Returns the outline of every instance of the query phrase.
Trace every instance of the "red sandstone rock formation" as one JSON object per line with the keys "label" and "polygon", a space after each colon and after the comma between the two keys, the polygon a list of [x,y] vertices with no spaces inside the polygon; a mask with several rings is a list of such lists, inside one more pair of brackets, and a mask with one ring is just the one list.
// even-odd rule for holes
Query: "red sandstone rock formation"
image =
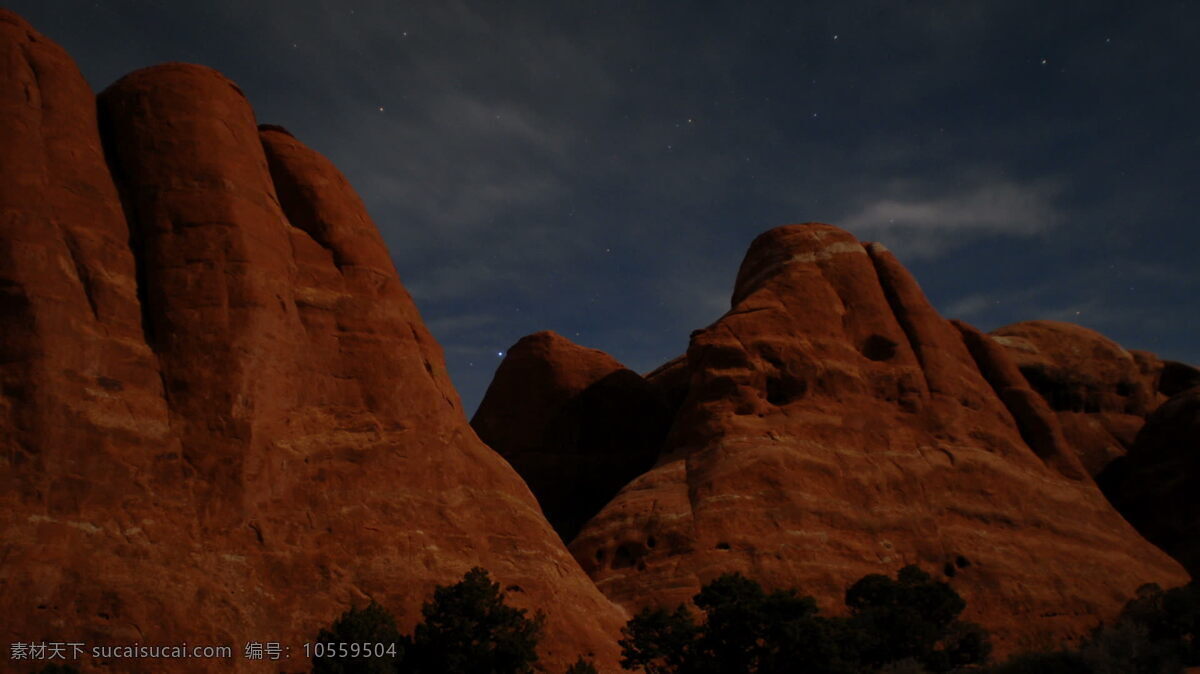
{"label": "red sandstone rock formation", "polygon": [[1200,386],[1175,395],[1150,415],[1128,454],[1112,461],[1096,479],[1114,505],[1146,538],[1173,556],[1196,578],[1200,578],[1200,480]]}
{"label": "red sandstone rock formation", "polygon": [[666,405],[646,381],[603,352],[582,347],[553,332],[541,332],[522,338],[508,350],[471,423],[481,439],[510,462],[537,497],[547,517],[564,541],[569,542],[584,524],[626,484],[652,466],[665,437],[670,419]]}
{"label": "red sandstone rock formation", "polygon": [[[543,660],[558,670],[584,653],[615,669],[616,635],[625,615],[599,593],[556,537],[521,479],[469,429],[435,343],[397,277],[379,234],[347,181],[328,161],[279,129],[257,129],[252,109],[235,85],[207,67],[173,64],[141,70],[112,85],[97,101],[67,54],[8,11],[0,15],[0,312],[0,455],[2,558],[0,569],[0,632],[6,642],[64,640],[92,644],[178,643],[233,645],[233,661],[188,661],[178,671],[258,671],[240,653],[247,640],[290,644],[293,664],[302,667],[302,645],[349,606],[377,599],[410,628],[435,584],[453,582],[475,564],[488,568],[520,605],[549,613]],[[162,671],[161,662],[121,662],[120,671]]]}
{"label": "red sandstone rock formation", "polygon": [[1188,365],[1162,361],[1153,354],[1141,351],[1128,351],[1095,331],[1068,323],[1041,320],[1018,323],[993,331],[992,336],[1005,347],[1027,380],[1056,412],[1067,439],[1089,472],[1095,477],[1111,460],[1124,454],[1132,444],[1147,415],[1168,397],[1200,382],[1200,374]]}
{"label": "red sandstone rock formation", "polygon": [[581,532],[570,548],[606,595],[629,608],[686,601],[701,584],[726,571],[741,571],[774,587],[797,587],[835,609],[847,585],[870,572],[890,573],[909,563],[943,574],[968,601],[968,616],[992,630],[1002,651],[1082,635],[1100,620],[1113,617],[1143,582],[1177,585],[1188,578],[1178,564],[1139,536],[1107,502],[1068,447],[1054,415],[1032,389],[1001,346],[965,325],[956,327],[938,316],[908,273],[881,245],[860,243],[847,233],[825,224],[779,227],[755,239],[740,269],[730,312],[693,336],[687,354],[687,391],[658,464],[624,488]]}

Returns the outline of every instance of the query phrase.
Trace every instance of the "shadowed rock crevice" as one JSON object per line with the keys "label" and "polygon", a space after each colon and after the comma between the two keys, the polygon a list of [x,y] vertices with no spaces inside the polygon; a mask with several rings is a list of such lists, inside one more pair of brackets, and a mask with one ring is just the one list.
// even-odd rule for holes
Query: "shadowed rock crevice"
{"label": "shadowed rock crevice", "polygon": [[525,337],[510,348],[471,423],[482,440],[510,461],[535,494],[546,516],[564,541],[569,542],[584,524],[627,483],[650,468],[657,459],[672,419],[667,402],[647,381],[603,353],[574,344],[555,333],[545,332]]}
{"label": "shadowed rock crevice", "polygon": [[1157,387],[1158,392],[1168,397],[1172,397],[1178,394],[1200,385],[1200,369],[1187,364],[1174,361],[1163,361]]}
{"label": "shadowed rock crevice", "polygon": [[1176,394],[1150,415],[1127,454],[1112,461],[1095,479],[1120,512],[1148,539],[1179,560],[1194,578],[1200,578],[1200,490],[1200,386]]}
{"label": "shadowed rock crevice", "polygon": [[1085,479],[1086,472],[1064,435],[1057,418],[1042,397],[1031,388],[1020,371],[1004,349],[988,336],[962,321],[954,320],[953,324],[982,374],[1011,414],[1025,443],[1047,464],[1071,479]]}

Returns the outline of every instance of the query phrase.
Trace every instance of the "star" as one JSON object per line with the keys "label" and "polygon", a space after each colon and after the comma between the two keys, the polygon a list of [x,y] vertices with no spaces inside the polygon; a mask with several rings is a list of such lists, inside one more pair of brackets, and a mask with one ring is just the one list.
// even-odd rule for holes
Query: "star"
{"label": "star", "polygon": [[379,106],[378,109],[379,112],[384,112],[384,106]]}

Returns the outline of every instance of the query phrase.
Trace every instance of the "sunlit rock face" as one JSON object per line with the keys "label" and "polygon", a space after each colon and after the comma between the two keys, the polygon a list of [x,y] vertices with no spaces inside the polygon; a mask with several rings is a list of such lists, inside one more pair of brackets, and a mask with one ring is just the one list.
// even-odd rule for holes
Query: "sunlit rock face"
{"label": "sunlit rock face", "polygon": [[654,468],[634,479],[586,525],[569,547],[606,595],[628,608],[685,601],[705,582],[727,571],[740,571],[773,587],[798,587],[835,611],[847,586],[867,573],[890,573],[914,563],[947,579],[968,601],[968,617],[991,629],[1001,651],[1083,635],[1100,620],[1112,618],[1141,583],[1180,584],[1188,577],[1176,562],[1142,538],[1108,503],[1072,450],[1051,406],[1030,386],[1005,347],[967,325],[949,323],[931,307],[913,278],[883,246],[860,242],[848,233],[821,223],[774,228],[754,240],[739,273],[729,312],[693,335],[685,361],[661,372],[687,372],[687,384],[668,387],[685,395]]}
{"label": "sunlit rock face", "polygon": [[[504,460],[479,441],[465,419],[436,344],[398,278],[378,232],[352,188],[328,161],[279,128],[258,128],[251,106],[233,83],[203,66],[171,64],[136,71],[95,97],[67,54],[9,11],[0,12],[0,280],[0,427],[3,560],[0,631],[8,642],[62,640],[104,643],[232,644],[232,660],[180,662],[179,671],[250,670],[240,645],[269,639],[299,647],[350,606],[378,600],[410,629],[435,585],[457,581],[471,566],[484,566],[510,591],[514,604],[548,613],[542,658],[553,670],[591,653],[603,668],[616,668],[618,631],[626,615],[595,588],[542,515],[528,488]],[[153,661],[121,663],[121,671],[159,671]]]}

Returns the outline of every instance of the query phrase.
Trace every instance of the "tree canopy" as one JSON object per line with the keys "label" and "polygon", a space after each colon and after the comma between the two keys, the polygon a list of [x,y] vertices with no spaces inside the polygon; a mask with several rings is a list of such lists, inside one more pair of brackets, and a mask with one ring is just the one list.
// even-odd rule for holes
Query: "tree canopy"
{"label": "tree canopy", "polygon": [[979,626],[957,620],[966,604],[947,584],[935,580],[915,566],[902,568],[896,579],[876,574],[863,578],[848,590],[844,600],[851,613],[848,617],[821,617],[814,599],[792,590],[764,591],[759,584],[739,574],[726,574],[705,585],[693,600],[704,615],[702,623],[682,604],[673,611],[660,608],[643,610],[626,624],[621,642],[623,668],[655,674],[712,674],[731,672],[763,674],[803,671],[818,674],[844,674],[873,671],[907,662],[921,671],[942,672],[985,661],[991,650],[987,635]]}

